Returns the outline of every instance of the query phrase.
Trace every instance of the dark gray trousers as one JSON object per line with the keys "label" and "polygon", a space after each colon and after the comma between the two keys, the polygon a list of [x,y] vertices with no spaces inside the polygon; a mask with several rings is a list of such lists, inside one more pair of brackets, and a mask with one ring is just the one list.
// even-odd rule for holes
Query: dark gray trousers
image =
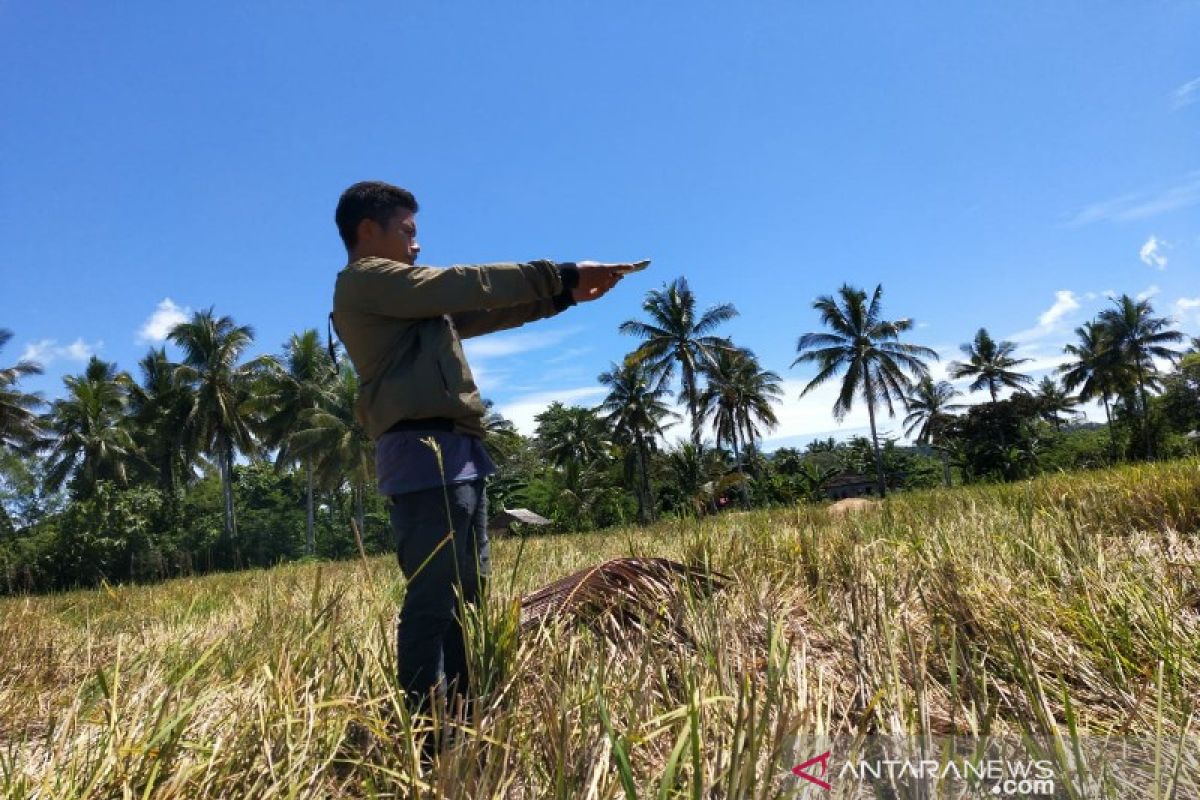
{"label": "dark gray trousers", "polygon": [[397,629],[398,678],[411,712],[427,712],[431,690],[452,708],[456,697],[469,700],[469,679],[463,630],[458,612],[455,587],[461,587],[463,599],[468,604],[476,603],[484,590],[490,570],[485,483],[483,479],[392,496],[390,512],[400,566],[408,584],[399,615]]}

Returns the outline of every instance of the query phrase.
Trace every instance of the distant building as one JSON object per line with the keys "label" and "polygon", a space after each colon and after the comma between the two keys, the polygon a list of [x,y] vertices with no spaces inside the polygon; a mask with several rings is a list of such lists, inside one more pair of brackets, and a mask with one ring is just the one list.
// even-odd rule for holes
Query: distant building
{"label": "distant building", "polygon": [[829,499],[836,500],[855,497],[872,496],[877,495],[877,484],[875,478],[861,475],[840,475],[825,481],[824,492]]}
{"label": "distant building", "polygon": [[539,527],[550,525],[551,521],[527,509],[510,509],[503,510],[492,518],[488,524],[489,535],[495,535],[512,533],[512,525]]}

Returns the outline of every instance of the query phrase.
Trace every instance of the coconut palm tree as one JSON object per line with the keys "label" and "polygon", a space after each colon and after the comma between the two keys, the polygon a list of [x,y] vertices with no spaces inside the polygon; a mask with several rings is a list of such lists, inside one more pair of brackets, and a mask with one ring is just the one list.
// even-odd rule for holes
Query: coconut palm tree
{"label": "coconut palm tree", "polygon": [[556,401],[534,418],[538,424],[537,433],[541,448],[548,460],[557,467],[562,468],[569,462],[591,464],[609,456],[612,443],[607,430],[595,412],[591,409],[578,406],[568,406]]}
{"label": "coconut palm tree", "polygon": [[1053,424],[1056,431],[1060,430],[1065,414],[1073,418],[1079,415],[1074,410],[1078,404],[1078,400],[1062,387],[1050,376],[1044,376],[1038,387],[1038,391],[1035,396],[1041,407],[1040,415],[1045,420]]}
{"label": "coconut palm tree", "polygon": [[337,489],[345,482],[349,483],[360,535],[365,529],[365,496],[374,479],[375,446],[355,416],[354,407],[358,392],[358,378],[353,368],[347,364],[342,366],[318,407],[305,411],[298,421],[297,428],[289,438],[289,445],[295,456],[312,463],[316,482],[329,489]]}
{"label": "coconut palm tree", "polygon": [[727,463],[718,451],[703,445],[698,446],[686,441],[680,443],[672,450],[667,452],[664,462],[667,484],[674,493],[681,509],[699,516],[707,512],[716,510],[716,500],[725,491],[741,483],[739,477],[727,473]]}
{"label": "coconut palm tree", "polygon": [[1162,359],[1174,364],[1180,356],[1179,352],[1166,346],[1167,343],[1178,342],[1184,338],[1182,333],[1169,327],[1170,319],[1154,316],[1150,300],[1136,300],[1127,294],[1113,299],[1114,307],[1101,311],[1098,318],[1114,351],[1114,358],[1132,372],[1138,392],[1147,458],[1153,458],[1153,443],[1149,434],[1149,409],[1148,388],[1158,387],[1158,371],[1153,359]]}
{"label": "coconut palm tree", "polygon": [[598,377],[599,382],[608,388],[608,394],[598,408],[613,433],[615,440],[626,447],[631,459],[636,465],[637,482],[638,520],[644,523],[652,520],[654,515],[654,499],[649,477],[650,455],[666,428],[675,423],[668,420],[679,417],[666,405],[671,392],[660,379],[655,379],[644,362],[628,357],[621,365],[614,364]]}
{"label": "coconut palm tree", "polygon": [[151,349],[139,363],[141,383],[130,383],[128,399],[134,439],[139,449],[154,468],[159,487],[170,504],[174,502],[181,487],[189,482],[197,455],[193,444],[185,434],[185,420],[194,401],[190,386],[179,378],[175,365],[169,361],[164,348]]}
{"label": "coconut palm tree", "polygon": [[932,348],[899,342],[899,337],[913,327],[912,319],[883,320],[881,307],[882,285],[877,285],[869,301],[865,291],[843,283],[836,297],[823,295],[813,304],[828,332],[807,333],[798,340],[797,357],[792,364],[815,363],[819,371],[801,393],[802,397],[838,374],[844,372],[839,395],[833,407],[835,418],[842,419],[851,409],[857,393],[867,404],[878,485],[881,497],[887,494],[876,426],[876,405],[883,402],[890,416],[895,416],[894,401],[902,401],[912,391],[910,373],[920,379],[929,373],[923,358],[939,358]]}
{"label": "coconut palm tree", "polygon": [[971,343],[961,345],[960,349],[969,359],[965,362],[952,361],[948,366],[949,375],[955,379],[970,377],[976,378],[969,386],[970,391],[976,391],[985,387],[989,390],[993,404],[998,400],[998,389],[1005,387],[1016,389],[1033,382],[1029,376],[1015,371],[1011,368],[1030,360],[1012,357],[1017,345],[1009,341],[995,342],[985,328],[980,328]]}
{"label": "coconut palm tree", "polygon": [[942,445],[946,425],[954,413],[964,408],[963,404],[955,404],[951,401],[960,394],[948,381],[940,381],[935,384],[930,376],[923,376],[906,399],[908,414],[904,421],[904,435],[912,439],[915,431],[915,442],[937,448],[942,455],[944,480],[947,487],[951,485],[949,453]]}
{"label": "coconut palm tree", "polygon": [[91,496],[101,479],[128,486],[133,468],[147,465],[137,452],[133,437],[126,423],[127,389],[132,382],[127,374],[118,372],[115,365],[93,356],[82,375],[64,377],[67,396],[52,403],[47,420],[48,426],[57,436],[49,454],[45,481],[49,490],[56,491],[70,479],[72,492],[78,497]]}
{"label": "coconut palm tree", "polygon": [[320,407],[325,400],[335,376],[334,366],[329,349],[321,343],[318,332],[312,328],[298,334],[293,334],[285,345],[282,360],[270,359],[264,361],[265,368],[257,389],[248,405],[248,409],[261,415],[262,445],[269,449],[276,449],[275,465],[277,469],[297,461],[303,462],[306,490],[306,553],[315,554],[314,474],[312,453],[298,458],[290,439],[300,428],[303,415]]}
{"label": "coconut palm tree", "polygon": [[1075,359],[1065,363],[1058,368],[1067,391],[1077,391],[1080,402],[1089,402],[1100,396],[1103,403],[1110,437],[1111,457],[1115,460],[1117,456],[1117,445],[1110,404],[1112,399],[1134,384],[1133,372],[1115,356],[1117,351],[1107,339],[1107,329],[1098,322],[1092,321],[1074,329],[1078,342],[1066,345],[1063,351]]}
{"label": "coconut palm tree", "polygon": [[485,414],[483,420],[484,440],[490,454],[494,455],[497,462],[504,462],[511,458],[521,447],[521,436],[514,423],[503,416],[494,406],[494,402],[490,399],[483,399]]}
{"label": "coconut palm tree", "polygon": [[835,467],[827,466],[822,466],[810,460],[802,460],[797,469],[796,478],[805,499],[811,502],[818,502],[825,497],[825,489],[829,481],[837,475],[838,471]]}
{"label": "coconut palm tree", "polygon": [[[20,391],[16,386],[22,378],[43,374],[41,365],[29,360],[20,360],[13,366],[0,369],[0,450],[26,454],[42,445],[43,429],[37,412],[45,403],[40,394]],[[6,329],[0,329],[0,350],[12,339],[13,333]]]}
{"label": "coconut palm tree", "polygon": [[736,469],[742,470],[742,454],[746,446],[752,446],[759,433],[758,424],[771,428],[779,423],[771,403],[780,399],[780,377],[774,372],[762,369],[752,351],[735,347],[728,341],[724,346],[717,348],[713,362],[703,369],[708,384],[698,400],[702,420],[712,420],[717,446],[728,443],[732,446]]}
{"label": "coconut palm tree", "polygon": [[834,437],[831,436],[824,439],[815,439],[807,443],[805,447],[805,453],[810,454],[830,452],[835,452],[838,448],[838,443]]}
{"label": "coconut palm tree", "polygon": [[697,318],[696,299],[685,278],[679,277],[662,289],[649,291],[642,307],[650,321],[627,320],[618,327],[621,333],[637,336],[645,340],[634,354],[635,358],[646,361],[653,374],[667,381],[673,379],[677,366],[680,373],[683,398],[687,404],[692,426],[691,434],[693,443],[699,445],[701,421],[699,409],[699,389],[697,382],[702,369],[713,362],[715,350],[727,341],[712,334],[718,326],[738,315],[734,305],[727,303],[711,307]]}
{"label": "coconut palm tree", "polygon": [[197,449],[215,460],[218,467],[224,501],[224,535],[234,549],[234,559],[240,561],[232,484],[234,457],[239,452],[248,455],[256,450],[248,405],[253,381],[263,364],[262,360],[240,363],[241,357],[254,340],[251,326],[239,326],[228,316],[215,317],[213,308],[195,313],[188,322],[181,323],[170,332],[169,339],[183,350],[183,361],[177,368],[179,378],[193,387],[194,399],[185,422],[185,429]]}

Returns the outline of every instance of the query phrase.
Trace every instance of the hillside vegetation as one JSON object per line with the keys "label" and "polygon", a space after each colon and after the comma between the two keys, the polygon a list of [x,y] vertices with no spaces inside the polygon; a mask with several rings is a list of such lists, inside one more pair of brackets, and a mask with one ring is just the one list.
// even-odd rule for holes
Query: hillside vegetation
{"label": "hillside vegetation", "polygon": [[[393,682],[395,613],[405,588],[393,558],[289,566],[132,587],[0,600],[0,791],[7,797],[408,797],[415,788],[451,797],[784,797],[796,792],[788,747],[796,735],[1048,734],[1060,759],[1084,739],[1109,735],[1141,739],[1175,751],[1184,736],[1195,759],[1193,714],[1200,686],[1200,460],[899,495],[878,509],[833,519],[818,505],[735,513],[641,528],[495,542],[491,604],[471,621],[473,656],[484,695],[475,724],[466,727],[434,773],[419,774],[416,749]],[[515,597],[577,569],[621,555],[666,556],[727,574],[731,584],[710,599],[689,597],[671,612],[690,634],[687,642],[652,629],[609,638],[583,628],[552,627],[517,638]],[[1139,796],[1200,797],[1198,765],[1165,761],[1148,769]],[[1116,784],[1090,796],[1133,796]]]}

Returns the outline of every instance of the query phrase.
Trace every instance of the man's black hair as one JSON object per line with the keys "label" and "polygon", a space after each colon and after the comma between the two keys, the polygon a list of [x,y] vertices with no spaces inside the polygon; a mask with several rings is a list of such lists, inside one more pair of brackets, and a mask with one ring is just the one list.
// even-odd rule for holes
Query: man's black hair
{"label": "man's black hair", "polygon": [[335,218],[339,233],[347,249],[352,249],[357,243],[357,226],[363,219],[370,219],[381,225],[386,225],[398,210],[408,210],[415,214],[420,208],[412,193],[400,187],[380,181],[363,181],[350,186],[340,197],[335,214]]}

